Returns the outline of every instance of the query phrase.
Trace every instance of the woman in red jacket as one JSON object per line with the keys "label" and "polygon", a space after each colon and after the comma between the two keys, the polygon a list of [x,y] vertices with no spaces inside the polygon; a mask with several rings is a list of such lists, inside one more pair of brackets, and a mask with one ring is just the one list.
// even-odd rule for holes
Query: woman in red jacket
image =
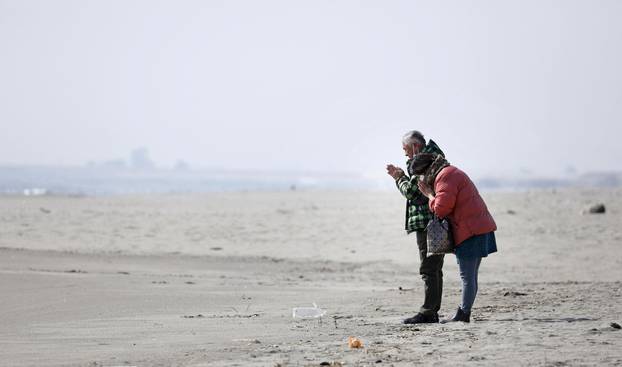
{"label": "woman in red jacket", "polygon": [[455,245],[455,252],[460,271],[462,282],[462,303],[453,318],[446,321],[459,321],[470,322],[470,314],[478,289],[478,272],[482,257],[486,257],[497,250],[494,232],[497,228],[494,220],[488,210],[486,205],[474,184],[464,172],[448,163],[442,156],[431,154],[419,154],[413,158],[412,169],[415,174],[420,175],[419,185],[420,191],[430,199],[429,204],[431,211],[440,218],[447,218],[450,222]]}

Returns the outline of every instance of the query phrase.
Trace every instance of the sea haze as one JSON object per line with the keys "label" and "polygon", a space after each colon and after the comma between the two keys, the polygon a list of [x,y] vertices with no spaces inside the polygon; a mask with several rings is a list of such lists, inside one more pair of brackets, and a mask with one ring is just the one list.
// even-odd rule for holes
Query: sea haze
{"label": "sea haze", "polygon": [[127,194],[220,192],[233,191],[277,191],[307,189],[371,189],[378,188],[375,181],[367,179],[355,174],[288,172],[232,171],[219,170],[153,169],[139,170],[128,168],[19,166],[0,167],[0,193],[7,194],[42,195],[84,195],[89,196]]}
{"label": "sea haze", "polygon": [[[370,177],[362,174],[352,173],[287,171],[244,171],[177,169],[135,169],[124,167],[59,167],[37,166],[0,166],[0,194],[19,195],[73,195],[86,196],[164,193],[188,193],[246,191],[326,190],[393,190],[395,187],[391,178],[384,175]],[[510,191],[536,189],[575,187],[615,187],[622,186],[622,172],[598,172],[562,177],[538,177],[526,175],[522,177],[476,177],[472,178],[482,191]]]}

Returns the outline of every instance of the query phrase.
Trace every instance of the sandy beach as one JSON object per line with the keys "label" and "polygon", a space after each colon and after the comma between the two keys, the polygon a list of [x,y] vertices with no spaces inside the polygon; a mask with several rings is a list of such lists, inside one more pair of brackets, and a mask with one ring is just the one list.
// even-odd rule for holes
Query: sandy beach
{"label": "sandy beach", "polygon": [[[400,320],[417,312],[423,293],[414,238],[403,231],[404,201],[397,192],[282,192],[96,197],[0,197],[0,366],[318,366],[322,365],[385,366],[438,365],[514,365],[531,366],[622,365],[622,331],[614,326],[622,323],[622,189],[600,190],[556,190],[510,193],[484,193],[484,197],[498,225],[499,252],[484,260],[480,272],[480,288],[471,323],[404,326]],[[450,316],[459,304],[460,282],[454,255],[445,259],[445,288],[441,315]],[[291,308],[315,303],[328,312],[321,320],[293,320]],[[605,203],[606,214],[587,214],[584,210],[594,203]],[[364,348],[348,349],[348,336],[361,338]]]}

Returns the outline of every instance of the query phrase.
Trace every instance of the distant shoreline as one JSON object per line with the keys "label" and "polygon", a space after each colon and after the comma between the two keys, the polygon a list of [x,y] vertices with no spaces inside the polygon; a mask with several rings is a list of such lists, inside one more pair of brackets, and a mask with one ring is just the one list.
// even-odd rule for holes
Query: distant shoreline
{"label": "distant shoreline", "polygon": [[[394,182],[388,177],[367,177],[362,174],[348,172],[344,173],[279,171],[269,172],[251,171],[198,170],[153,169],[149,170],[135,170],[127,168],[92,167],[0,166],[0,194],[32,196],[45,195],[90,196],[100,196],[136,194],[170,194],[224,192],[270,191],[330,191],[334,190],[357,191],[394,191]],[[475,182],[480,190],[509,192],[539,189],[583,188],[613,188],[622,186],[622,172],[599,172],[563,178],[531,177],[527,178],[495,177],[473,177]]]}

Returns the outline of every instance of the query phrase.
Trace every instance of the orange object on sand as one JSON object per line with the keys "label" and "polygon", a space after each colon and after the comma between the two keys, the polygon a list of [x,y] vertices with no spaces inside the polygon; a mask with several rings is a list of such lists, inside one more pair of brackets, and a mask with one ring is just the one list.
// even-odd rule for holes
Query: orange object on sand
{"label": "orange object on sand", "polygon": [[355,337],[350,336],[348,339],[348,344],[350,348],[362,348],[363,346],[363,344],[361,340]]}

